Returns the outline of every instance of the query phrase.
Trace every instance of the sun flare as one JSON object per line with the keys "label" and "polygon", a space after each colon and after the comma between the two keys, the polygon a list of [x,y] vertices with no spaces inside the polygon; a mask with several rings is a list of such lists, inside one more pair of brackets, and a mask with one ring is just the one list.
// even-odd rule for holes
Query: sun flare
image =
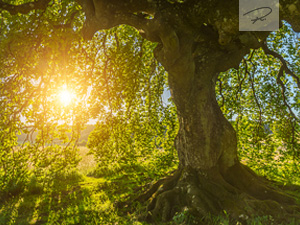
{"label": "sun flare", "polygon": [[59,95],[59,99],[62,105],[66,106],[70,105],[73,101],[75,97],[75,96],[72,92],[65,88],[61,91],[60,91]]}

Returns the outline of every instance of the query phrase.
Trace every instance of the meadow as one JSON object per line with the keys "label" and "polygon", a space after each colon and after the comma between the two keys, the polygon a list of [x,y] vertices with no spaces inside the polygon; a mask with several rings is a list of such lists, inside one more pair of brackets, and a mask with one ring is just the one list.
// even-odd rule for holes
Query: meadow
{"label": "meadow", "polygon": [[[134,202],[131,204],[124,204],[135,198],[145,191],[157,180],[176,168],[177,160],[175,157],[167,163],[159,160],[165,157],[168,153],[161,151],[155,151],[153,156],[144,158],[135,163],[127,164],[115,164],[110,166],[102,167],[96,163],[92,155],[88,155],[89,149],[86,147],[79,147],[79,154],[82,158],[77,167],[71,170],[57,174],[51,185],[44,186],[32,175],[24,192],[16,194],[6,199],[0,206],[0,224],[6,225],[19,224],[17,225],[34,224],[62,224],[66,225],[73,224],[83,225],[88,224],[148,224],[141,219],[145,216],[146,207],[145,203]],[[300,196],[300,190],[298,186],[300,183],[300,176],[298,171],[299,163],[292,160],[284,161],[270,161],[259,168],[253,168],[260,174],[276,180],[284,184],[284,188],[291,194]],[[209,215],[202,221],[197,220],[187,213],[183,212],[174,216],[172,221],[166,224],[242,224],[241,222],[233,223],[228,216],[226,219],[226,212],[224,212],[224,217],[216,217]],[[244,224],[258,224],[256,225],[274,224],[271,217],[267,215],[262,217],[245,218]],[[246,163],[251,164],[249,160],[241,159]],[[258,163],[258,166],[263,165]]]}

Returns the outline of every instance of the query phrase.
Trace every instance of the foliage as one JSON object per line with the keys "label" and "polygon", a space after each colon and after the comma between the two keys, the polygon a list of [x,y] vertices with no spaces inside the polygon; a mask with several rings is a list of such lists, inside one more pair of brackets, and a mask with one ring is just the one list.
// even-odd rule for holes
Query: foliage
{"label": "foliage", "polygon": [[173,141],[178,128],[176,117],[176,111],[172,105],[164,103],[162,99],[162,95],[166,87],[166,74],[163,69],[156,61],[153,56],[153,49],[156,45],[142,39],[135,30],[126,26],[122,26],[105,33],[99,33],[90,44],[87,50],[92,56],[88,58],[94,59],[92,64],[96,72],[91,75],[92,83],[91,81],[92,89],[90,94],[91,104],[92,118],[97,119],[96,127],[89,137],[88,146],[95,156],[99,166],[104,168],[118,164],[129,165],[156,155],[155,149],[170,152],[163,160],[166,164],[171,163],[175,156],[174,151]]}
{"label": "foliage", "polygon": [[[0,100],[1,109],[0,118],[1,123],[0,134],[0,148],[1,160],[0,164],[1,186],[1,192],[6,196],[22,193],[31,173],[33,173],[46,184],[59,172],[75,166],[78,161],[76,154],[76,141],[86,119],[82,113],[85,107],[80,103],[67,107],[63,107],[57,103],[58,90],[64,86],[69,75],[68,70],[72,70],[71,64],[67,63],[69,59],[68,55],[76,55],[74,50],[71,54],[69,45],[79,40],[78,32],[68,30],[60,25],[67,23],[73,13],[78,11],[78,7],[70,5],[68,0],[61,4],[53,3],[53,6],[42,13],[38,11],[23,15],[10,15],[5,11],[1,11],[1,26],[0,59],[1,72]],[[21,146],[17,146],[17,137],[21,132],[26,134],[27,138]],[[34,144],[29,144],[32,135],[36,130],[37,134]],[[53,140],[59,140],[66,144],[63,146],[56,144]],[[72,132],[71,139],[66,136],[66,131]],[[65,126],[71,122],[72,126]],[[78,23],[75,18],[74,25]],[[83,84],[79,87],[82,91]],[[74,115],[74,110],[79,113]],[[76,78],[76,82],[81,81]]]}
{"label": "foliage", "polygon": [[[176,167],[177,160],[173,142],[178,129],[176,110],[171,101],[163,101],[162,96],[167,87],[167,75],[163,67],[154,59],[153,51],[157,44],[144,40],[133,28],[123,25],[107,31],[99,31],[91,41],[86,42],[81,39],[80,30],[84,18],[78,5],[71,1],[53,1],[51,6],[43,13],[37,10],[26,15],[10,15],[5,11],[1,11],[0,50],[0,201],[0,223],[9,224],[18,223],[29,216],[33,223],[66,224],[104,224],[114,223],[125,224],[132,223],[141,224],[136,219],[145,206],[139,206],[133,215],[123,215],[115,209],[114,202],[131,198],[135,193],[137,186],[141,185],[146,188],[148,182],[157,179]],[[237,131],[239,155],[242,161],[253,168],[262,175],[287,183],[299,184],[300,129],[299,124],[300,94],[294,77],[283,72],[281,77],[278,72],[282,64],[278,59],[267,55],[260,49],[253,50],[244,59],[237,70],[232,69],[220,75],[216,88],[217,97],[222,110]],[[267,41],[269,49],[281,54],[290,63],[289,68],[296,74],[300,74],[299,47],[299,38],[286,23],[279,32],[272,32]],[[88,166],[80,168],[81,175],[74,171],[80,160],[79,154],[80,134],[90,120],[96,121],[96,127],[90,136],[87,145],[90,149],[90,155],[96,162],[98,168]],[[58,104],[59,92],[62,88],[72,90],[76,95],[74,103],[70,105]],[[175,216],[172,223],[179,224],[195,219],[186,212]],[[253,224],[262,224],[271,219],[267,216],[262,218],[253,218]],[[24,133],[27,137],[22,144],[18,146],[17,135]],[[226,224],[226,218],[212,218],[212,220]],[[35,142],[31,140],[36,133]],[[82,176],[87,174],[94,178]],[[182,1],[169,1],[173,3]]]}
{"label": "foliage", "polygon": [[[285,167],[297,171],[299,166],[300,146],[300,138],[299,134],[300,130],[299,121],[300,104],[299,99],[299,87],[296,80],[289,74],[284,73],[284,77],[279,77],[279,71],[282,64],[279,59],[265,54],[261,49],[257,50],[252,50],[250,54],[245,57],[238,70],[233,69],[222,74],[219,78],[217,85],[218,100],[222,110],[227,118],[230,120],[237,133],[239,154],[242,161],[253,168],[258,171],[264,171],[262,175],[267,175],[277,170],[277,167],[283,168]],[[273,32],[268,38],[267,42],[270,49],[284,56],[285,60],[290,62],[289,67],[295,74],[299,73],[299,58],[295,57],[296,50],[299,45],[298,35],[294,33],[289,25],[285,24],[278,32]],[[279,180],[284,180],[278,177]]]}

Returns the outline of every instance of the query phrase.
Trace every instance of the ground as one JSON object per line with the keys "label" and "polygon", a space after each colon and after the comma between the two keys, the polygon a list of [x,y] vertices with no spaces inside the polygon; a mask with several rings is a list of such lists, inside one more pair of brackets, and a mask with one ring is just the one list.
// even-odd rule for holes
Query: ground
{"label": "ground", "polygon": [[[149,224],[140,220],[145,216],[146,208],[149,202],[144,202],[140,203],[136,201],[130,205],[123,204],[128,200],[134,199],[142,194],[157,181],[164,177],[176,168],[176,161],[169,167],[163,166],[159,168],[152,160],[146,161],[139,164],[124,167],[116,165],[110,168],[102,168],[102,170],[95,170],[96,164],[93,160],[92,156],[86,154],[89,150],[84,147],[80,147],[80,153],[83,157],[82,161],[75,170],[58,176],[51,188],[43,189],[41,185],[32,177],[26,192],[8,199],[0,205],[0,224],[16,224],[20,225],[27,224]],[[286,183],[285,187],[286,191],[294,195],[300,195],[300,189],[295,185],[300,185],[300,174],[293,172],[294,162],[280,162],[277,166],[273,166],[273,173],[264,169],[264,174],[268,174],[269,178],[279,178]],[[176,213],[169,222],[159,224],[192,224],[200,220],[192,215],[187,209],[180,213]],[[234,224],[272,224],[273,218],[269,215],[263,215],[251,217],[246,215],[240,214],[240,223],[235,222]],[[208,214],[205,217],[206,224],[232,224],[231,218],[228,212],[224,211],[223,215],[215,216]],[[255,171],[262,174],[262,169]],[[292,222],[283,224],[297,224]],[[273,185],[279,186],[279,182]]]}

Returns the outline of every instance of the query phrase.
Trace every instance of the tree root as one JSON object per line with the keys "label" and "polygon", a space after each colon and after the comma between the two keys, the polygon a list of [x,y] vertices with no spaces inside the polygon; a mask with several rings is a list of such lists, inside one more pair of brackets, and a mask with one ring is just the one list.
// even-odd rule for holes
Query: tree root
{"label": "tree root", "polygon": [[176,212],[188,211],[193,216],[198,219],[193,222],[196,224],[205,224],[205,219],[209,215],[222,215],[225,211],[233,221],[238,221],[245,217],[262,216],[270,215],[277,221],[281,222],[292,218],[300,220],[300,207],[294,199],[298,197],[286,194],[279,189],[272,186],[270,182],[264,178],[258,176],[251,170],[247,167],[239,163],[230,168],[224,173],[220,172],[218,168],[214,168],[208,171],[202,171],[189,168],[178,169],[173,175],[158,181],[145,193],[138,197],[136,200],[142,202],[150,200],[147,210],[148,212],[146,218],[149,222],[162,221],[168,221],[172,219]]}

